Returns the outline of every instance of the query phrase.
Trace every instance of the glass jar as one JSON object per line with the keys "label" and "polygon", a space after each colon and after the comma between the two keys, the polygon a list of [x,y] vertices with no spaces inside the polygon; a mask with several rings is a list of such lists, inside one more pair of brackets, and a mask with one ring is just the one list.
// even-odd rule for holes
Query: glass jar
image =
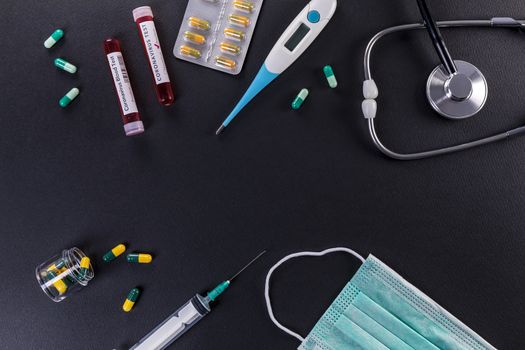
{"label": "glass jar", "polygon": [[63,250],[61,254],[58,254],[50,258],[41,264],[36,269],[36,277],[39,284],[43,291],[55,302],[60,302],[84,287],[88,285],[89,281],[94,277],[94,271],[90,262],[88,268],[81,268],[81,260],[87,256],[79,249],[75,247],[74,248]]}

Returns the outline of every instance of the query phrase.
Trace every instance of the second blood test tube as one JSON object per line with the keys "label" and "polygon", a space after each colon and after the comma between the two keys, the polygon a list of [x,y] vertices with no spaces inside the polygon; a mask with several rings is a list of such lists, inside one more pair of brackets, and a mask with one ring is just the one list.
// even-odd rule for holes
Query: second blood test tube
{"label": "second blood test tube", "polygon": [[126,136],[132,136],[143,133],[145,131],[143,123],[140,118],[140,117],[129,78],[120,46],[120,42],[116,39],[110,38],[104,41],[104,48],[108,61],[118,98],[122,119],[123,119]]}
{"label": "second blood test tube", "polygon": [[133,16],[138,28],[146,55],[149,61],[155,85],[157,96],[159,103],[165,106],[172,105],[175,99],[174,95],[161,48],[156,29],[151,8],[148,6],[142,6],[133,10]]}

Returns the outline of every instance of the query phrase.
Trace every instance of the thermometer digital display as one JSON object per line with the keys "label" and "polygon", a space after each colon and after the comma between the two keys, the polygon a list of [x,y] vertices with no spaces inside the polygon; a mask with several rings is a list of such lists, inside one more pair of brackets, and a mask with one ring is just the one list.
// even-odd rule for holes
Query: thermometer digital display
{"label": "thermometer digital display", "polygon": [[299,27],[285,44],[284,46],[292,53],[295,49],[309,32],[310,32],[310,27],[303,23],[301,23]]}

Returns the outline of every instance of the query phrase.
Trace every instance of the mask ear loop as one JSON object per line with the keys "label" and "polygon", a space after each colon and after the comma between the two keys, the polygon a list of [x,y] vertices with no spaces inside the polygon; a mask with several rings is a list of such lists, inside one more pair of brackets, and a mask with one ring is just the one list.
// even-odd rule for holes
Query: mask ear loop
{"label": "mask ear loop", "polygon": [[338,252],[344,252],[352,255],[358,259],[363,263],[365,262],[365,259],[359,254],[352,250],[348,248],[340,247],[328,249],[320,252],[302,252],[291,254],[285,257],[275,264],[269,271],[266,277],[265,286],[265,297],[267,309],[270,318],[275,325],[283,331],[293,337],[297,339],[302,343],[305,339],[300,335],[281,324],[275,317],[274,315],[269,292],[270,286],[270,280],[272,275],[276,269],[289,260],[299,257],[303,257],[307,256],[314,257],[318,257],[323,256],[327,254]]}

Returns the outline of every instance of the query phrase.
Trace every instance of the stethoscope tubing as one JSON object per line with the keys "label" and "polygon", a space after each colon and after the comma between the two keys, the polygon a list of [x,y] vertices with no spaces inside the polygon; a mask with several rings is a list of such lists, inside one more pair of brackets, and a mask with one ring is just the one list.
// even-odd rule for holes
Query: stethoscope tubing
{"label": "stethoscope tubing", "polygon": [[[404,154],[395,152],[386,147],[382,142],[375,129],[375,118],[368,119],[369,132],[373,141],[375,146],[384,154],[389,157],[399,160],[415,160],[453,153],[503,140],[513,136],[525,133],[525,125],[517,128],[477,140],[457,145],[421,152]],[[366,80],[373,80],[371,69],[371,57],[373,49],[378,41],[384,37],[391,34],[406,31],[426,28],[423,23],[412,23],[388,28],[377,33],[370,41],[365,51],[364,60],[364,72]],[[439,28],[478,27],[495,27],[508,28],[525,27],[525,21],[520,20],[516,20],[505,22],[498,22],[493,19],[489,20],[465,20],[443,21],[436,22]]]}

